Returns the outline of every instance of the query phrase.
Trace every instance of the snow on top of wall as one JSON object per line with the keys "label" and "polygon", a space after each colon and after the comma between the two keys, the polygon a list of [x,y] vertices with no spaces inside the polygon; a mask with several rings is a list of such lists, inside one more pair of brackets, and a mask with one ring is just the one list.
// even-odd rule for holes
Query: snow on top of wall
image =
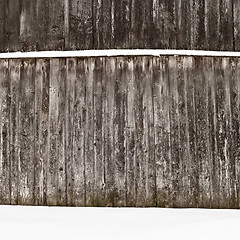
{"label": "snow on top of wall", "polygon": [[168,55],[191,56],[205,56],[228,57],[240,57],[240,52],[215,51],[188,50],[172,50],[150,49],[131,49],[133,50],[127,49],[128,50],[120,49],[114,49],[112,50],[90,50],[68,51],[51,51],[29,52],[20,52],[0,53],[0,59],[26,58],[49,58],[82,57],[95,57],[100,56],[98,57],[115,56],[155,56]]}

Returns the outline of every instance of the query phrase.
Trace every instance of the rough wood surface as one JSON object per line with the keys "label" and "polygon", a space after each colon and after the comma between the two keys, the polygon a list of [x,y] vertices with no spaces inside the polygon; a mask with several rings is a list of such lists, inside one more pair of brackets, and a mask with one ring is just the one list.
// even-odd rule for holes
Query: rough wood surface
{"label": "rough wood surface", "polygon": [[16,59],[0,60],[0,79],[1,83],[0,100],[0,204],[79,206],[196,207],[213,208],[239,208],[239,153],[240,59],[227,57],[203,57],[169,56],[154,57],[140,56],[118,57],[64,58],[40,59]]}
{"label": "rough wood surface", "polygon": [[0,0],[0,52],[6,52],[11,51],[60,50],[126,48],[131,48],[186,49],[219,50],[239,51],[240,47],[240,23],[239,19],[240,7],[238,0],[149,0],[147,1],[141,0],[29,0]]}

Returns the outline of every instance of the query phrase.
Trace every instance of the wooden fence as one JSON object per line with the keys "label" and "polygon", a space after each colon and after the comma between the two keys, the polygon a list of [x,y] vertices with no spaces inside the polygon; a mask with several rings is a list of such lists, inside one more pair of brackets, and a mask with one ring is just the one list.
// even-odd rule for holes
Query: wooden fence
{"label": "wooden fence", "polygon": [[239,0],[123,0],[0,0],[0,51],[4,52],[9,51],[58,50],[93,49],[126,48],[192,49],[213,50],[221,50],[240,51],[240,7]]}
{"label": "wooden fence", "polygon": [[1,204],[61,205],[74,206],[142,206],[175,207],[239,208],[240,166],[240,58],[169,56],[153,57],[147,56],[137,57],[125,57],[108,57],[33,59],[0,59],[0,66],[0,200]]}

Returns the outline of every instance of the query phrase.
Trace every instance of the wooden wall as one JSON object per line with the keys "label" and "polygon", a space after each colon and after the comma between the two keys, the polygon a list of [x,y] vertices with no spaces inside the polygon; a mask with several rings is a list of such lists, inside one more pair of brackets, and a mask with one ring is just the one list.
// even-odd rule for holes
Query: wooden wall
{"label": "wooden wall", "polygon": [[240,58],[166,56],[152,57],[107,57],[36,59],[0,59],[0,204],[62,205],[73,206],[141,206],[178,207],[233,208],[239,208],[240,162],[240,62]]}
{"label": "wooden wall", "polygon": [[240,51],[240,7],[239,0],[124,0],[0,0],[0,52],[13,51],[56,50],[94,49],[127,48],[190,49]]}

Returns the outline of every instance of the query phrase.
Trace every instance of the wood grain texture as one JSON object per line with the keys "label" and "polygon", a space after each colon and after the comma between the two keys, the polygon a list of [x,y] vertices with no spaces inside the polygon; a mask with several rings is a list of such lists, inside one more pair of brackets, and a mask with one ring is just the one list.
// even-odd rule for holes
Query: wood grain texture
{"label": "wood grain texture", "polygon": [[239,58],[171,56],[152,57],[148,56],[101,57],[81,58],[19,59],[0,60],[0,79],[1,83],[0,100],[0,204],[76,206],[159,207],[239,208],[239,122],[240,90],[239,86],[240,72]]}
{"label": "wood grain texture", "polygon": [[0,5],[0,52],[17,51],[60,50],[101,49],[155,48],[162,49],[190,49],[213,50],[239,51],[240,27],[239,15],[240,9],[238,0],[190,0],[186,1],[182,0],[150,0],[146,1],[140,0],[47,0],[1,0]]}

